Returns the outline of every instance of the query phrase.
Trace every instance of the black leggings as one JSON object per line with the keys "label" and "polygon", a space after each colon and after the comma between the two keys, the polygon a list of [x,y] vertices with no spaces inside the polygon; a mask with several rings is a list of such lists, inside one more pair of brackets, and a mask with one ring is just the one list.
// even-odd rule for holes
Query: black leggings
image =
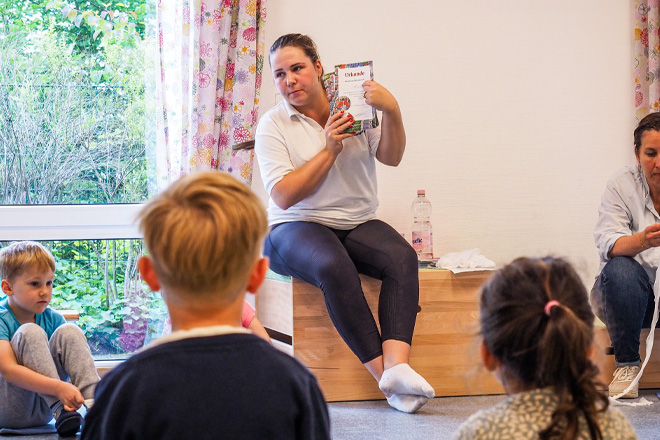
{"label": "black leggings", "polygon": [[[290,222],[273,226],[265,242],[265,253],[270,259],[270,267],[279,274],[293,276],[318,287],[323,291],[329,315],[340,335],[363,364],[382,355],[382,341],[393,339],[411,344],[418,306],[419,288],[417,257],[411,245],[389,225],[379,220],[373,220],[364,223],[351,230],[336,230],[313,222]],[[383,281],[379,297],[378,312],[382,337],[361,288],[359,272]]]}

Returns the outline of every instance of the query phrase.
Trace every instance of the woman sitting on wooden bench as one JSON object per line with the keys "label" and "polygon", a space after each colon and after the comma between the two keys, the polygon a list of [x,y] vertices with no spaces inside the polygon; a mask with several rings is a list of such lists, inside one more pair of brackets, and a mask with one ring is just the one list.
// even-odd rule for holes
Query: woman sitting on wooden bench
{"label": "woman sitting on wooden bench", "polygon": [[[320,288],[323,292],[330,317],[342,338],[374,377],[392,407],[405,412],[414,412],[434,396],[433,387],[409,366],[410,347],[418,306],[419,287],[417,257],[413,249],[396,230],[375,217],[378,204],[375,160],[390,166],[398,166],[405,148],[405,134],[399,107],[393,95],[378,83],[368,80],[362,84],[367,104],[383,112],[380,127],[357,133],[344,132],[353,124],[353,117],[347,112],[330,113],[329,102],[322,82],[323,70],[314,42],[308,37],[300,34],[287,34],[275,41],[270,50],[270,62],[275,83],[284,100],[261,117],[255,139],[255,148],[263,180],[270,197],[268,211],[271,230],[265,244],[265,251],[275,272],[298,278]],[[382,280],[379,304],[380,333],[362,291],[359,272]]]}
{"label": "woman sitting on wooden bench", "polygon": [[[639,353],[641,329],[650,327],[654,309],[654,294],[653,290],[660,252],[660,127],[660,113],[651,113],[641,120],[634,132],[634,148],[637,164],[623,167],[610,178],[604,192],[594,233],[595,241],[601,258],[601,271],[592,290],[591,301],[597,316],[605,323],[613,346],[616,366],[613,379],[609,386],[609,396],[619,395],[629,387],[639,372],[641,360]],[[638,383],[621,397],[626,398],[638,398]]]}

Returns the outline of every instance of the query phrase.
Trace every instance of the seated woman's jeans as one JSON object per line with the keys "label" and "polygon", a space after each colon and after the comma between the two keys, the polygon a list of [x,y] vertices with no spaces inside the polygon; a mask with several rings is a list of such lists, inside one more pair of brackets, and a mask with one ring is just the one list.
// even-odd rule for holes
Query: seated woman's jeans
{"label": "seated woman's jeans", "polygon": [[[320,288],[323,292],[329,315],[340,335],[363,364],[382,355],[382,341],[390,339],[411,343],[418,307],[419,285],[417,255],[411,245],[392,227],[379,220],[370,220],[350,230],[337,230],[312,222],[289,222],[273,226],[265,242],[264,253],[270,258],[270,267],[279,274],[293,276]],[[363,293],[359,273],[382,280],[378,306],[380,333]]]}
{"label": "seated woman's jeans", "polygon": [[637,261],[630,257],[614,257],[605,266],[596,281],[591,293],[591,303],[595,314],[606,324],[614,352],[617,367],[640,364],[641,360],[639,351],[641,328],[649,328],[652,320],[654,308],[654,299],[653,286],[647,273]]}

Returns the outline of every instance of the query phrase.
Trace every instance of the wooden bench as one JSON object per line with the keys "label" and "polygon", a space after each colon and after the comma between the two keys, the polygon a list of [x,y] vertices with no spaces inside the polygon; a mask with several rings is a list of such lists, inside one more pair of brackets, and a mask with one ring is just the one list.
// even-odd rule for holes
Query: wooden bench
{"label": "wooden bench", "polygon": [[[478,332],[478,289],[490,276],[491,272],[470,272],[456,275],[446,270],[420,269],[420,308],[414,333],[410,363],[435,389],[437,396],[500,394],[505,392],[490,373],[481,366]],[[339,336],[328,315],[322,292],[317,288],[297,279],[270,275],[256,296],[257,314],[264,326],[275,331],[270,334],[283,335],[290,344],[291,353],[306,365],[317,377],[327,401],[371,400],[384,398],[375,381]],[[376,319],[380,281],[361,275],[365,296]]]}

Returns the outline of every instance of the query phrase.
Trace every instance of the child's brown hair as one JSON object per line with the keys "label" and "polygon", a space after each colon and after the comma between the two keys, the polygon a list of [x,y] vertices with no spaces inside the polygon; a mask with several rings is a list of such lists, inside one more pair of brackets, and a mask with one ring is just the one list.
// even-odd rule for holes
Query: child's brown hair
{"label": "child's brown hair", "polygon": [[267,217],[262,203],[248,187],[226,173],[217,171],[205,171],[191,174],[180,178],[167,189],[148,202],[139,214],[140,226],[156,274],[161,284],[182,294],[189,300],[217,300],[227,303],[244,293],[241,289],[246,285],[251,270],[261,255],[263,240],[267,231]]}
{"label": "child's brown hair", "polygon": [[541,439],[573,439],[578,435],[579,415],[584,416],[592,439],[602,439],[597,414],[607,409],[608,401],[604,392],[605,386],[597,381],[598,370],[589,357],[593,339],[594,315],[590,306],[586,290],[580,278],[569,263],[559,258],[547,257],[541,259],[519,258],[495,273],[481,289],[480,312],[481,331],[486,348],[500,361],[504,368],[503,382],[511,375],[524,386],[536,388],[553,387],[559,399],[559,403],[552,416],[550,425],[539,433]]}
{"label": "child's brown hair", "polygon": [[48,270],[55,271],[56,264],[53,256],[44,246],[37,242],[31,241],[21,241],[19,242],[14,242],[0,250],[0,278],[12,281],[16,277],[20,275],[27,270],[35,269],[44,271]]}

